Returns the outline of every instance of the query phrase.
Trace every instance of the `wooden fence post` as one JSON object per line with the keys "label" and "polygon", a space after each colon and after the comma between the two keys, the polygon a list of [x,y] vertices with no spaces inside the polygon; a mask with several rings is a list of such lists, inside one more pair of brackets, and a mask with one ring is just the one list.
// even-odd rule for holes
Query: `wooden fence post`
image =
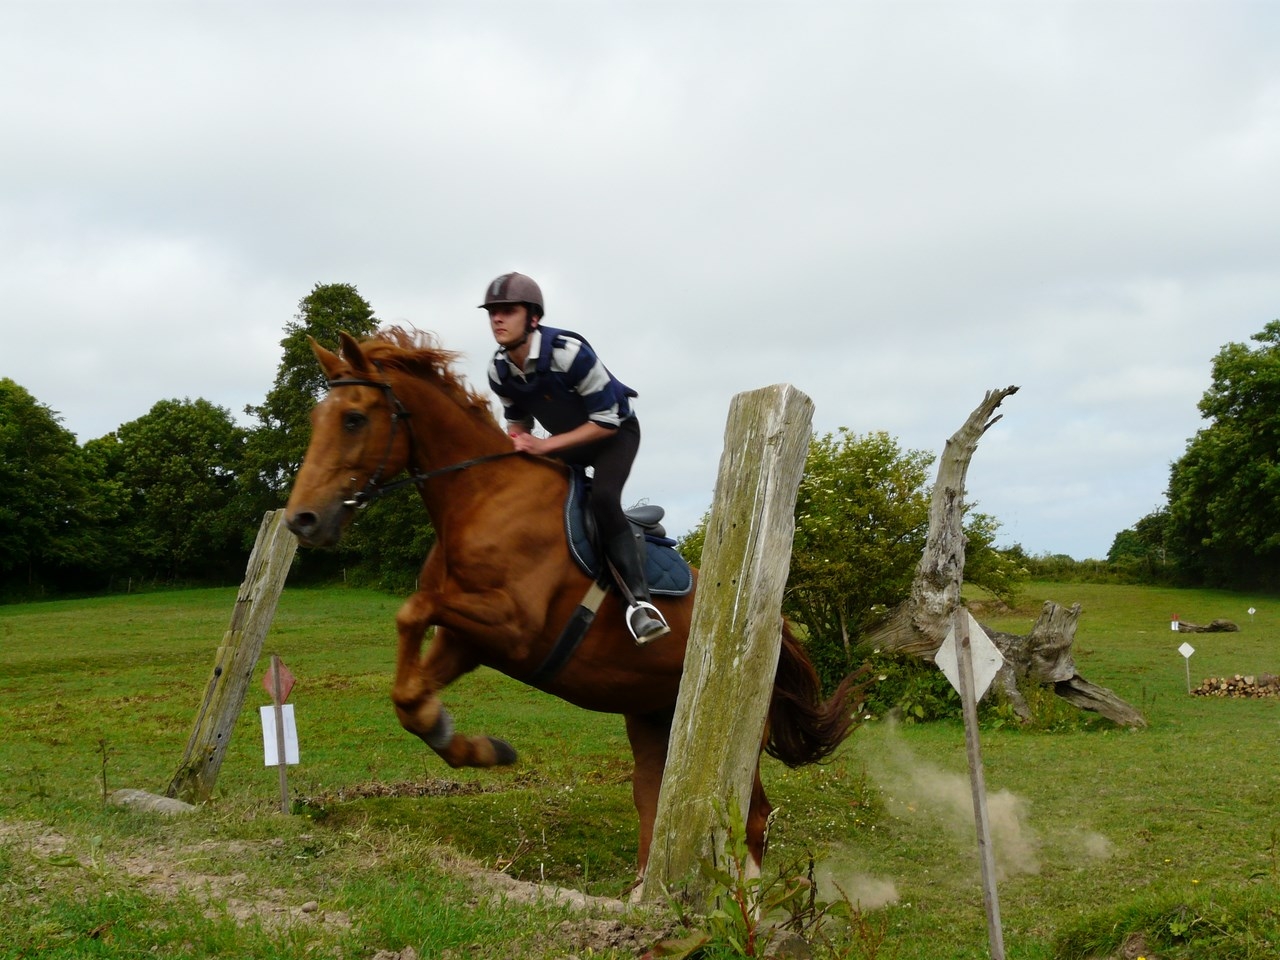
{"label": "wooden fence post", "polygon": [[711,514],[708,525],[683,674],[672,729],[645,881],[640,897],[659,901],[666,890],[681,886],[697,909],[705,906],[712,890],[695,870],[702,859],[723,863],[726,836],[723,817],[733,808],[746,816],[780,649],[781,600],[788,574],[794,529],[795,500],[809,445],[813,402],[787,383],[737,395],[731,405]]}
{"label": "wooden fence post", "polygon": [[284,526],[284,509],[266,513],[261,524],[228,628],[216,653],[214,667],[183,758],[166,791],[166,796],[194,803],[206,801],[211,794],[278,603],[297,545],[296,537]]}

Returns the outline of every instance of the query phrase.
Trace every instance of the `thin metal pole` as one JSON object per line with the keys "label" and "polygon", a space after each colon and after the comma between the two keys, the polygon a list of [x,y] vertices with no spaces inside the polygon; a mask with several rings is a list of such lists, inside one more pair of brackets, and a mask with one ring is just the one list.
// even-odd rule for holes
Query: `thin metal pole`
{"label": "thin metal pole", "polygon": [[991,840],[983,768],[980,749],[971,646],[967,611],[962,607],[957,607],[955,626],[958,675],[963,714],[966,744],[980,858],[983,894],[992,960],[1005,960],[1005,955],[997,889],[994,856]]}
{"label": "thin metal pole", "polygon": [[281,796],[281,813],[290,814],[290,809],[288,797],[286,752],[286,741],[284,727],[283,703],[281,697],[282,684],[280,669],[282,664],[278,655],[272,654],[270,667],[272,674],[272,693],[274,713],[280,790]]}

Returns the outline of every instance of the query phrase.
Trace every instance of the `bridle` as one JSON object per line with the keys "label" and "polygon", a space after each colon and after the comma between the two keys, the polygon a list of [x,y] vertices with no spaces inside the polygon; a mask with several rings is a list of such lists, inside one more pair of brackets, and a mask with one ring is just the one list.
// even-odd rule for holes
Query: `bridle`
{"label": "bridle", "polygon": [[390,383],[363,378],[343,378],[328,380],[328,387],[361,386],[373,387],[384,391],[391,407],[391,424],[386,447],[380,463],[362,489],[343,501],[344,506],[364,509],[375,500],[391,492],[411,484],[421,489],[423,484],[434,477],[463,470],[482,463],[514,456],[518,451],[512,450],[478,457],[429,471],[414,471],[406,478],[390,483],[382,484],[382,477],[390,458],[399,424],[404,422],[409,444],[408,465],[413,465],[416,445],[410,414],[396,395]]}

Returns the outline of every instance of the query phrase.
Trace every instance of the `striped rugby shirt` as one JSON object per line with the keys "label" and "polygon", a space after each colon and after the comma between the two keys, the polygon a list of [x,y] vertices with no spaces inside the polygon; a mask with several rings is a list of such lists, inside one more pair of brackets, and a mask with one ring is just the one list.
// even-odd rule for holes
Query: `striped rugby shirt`
{"label": "striped rugby shirt", "polygon": [[[616,379],[582,338],[570,332],[539,326],[530,335],[528,352],[523,369],[519,369],[509,358],[504,347],[496,351],[489,369],[489,385],[502,402],[506,420],[531,427],[534,419],[553,435],[567,432],[588,421],[613,430],[634,415],[630,400],[636,393]],[[550,354],[543,352],[549,346]]]}

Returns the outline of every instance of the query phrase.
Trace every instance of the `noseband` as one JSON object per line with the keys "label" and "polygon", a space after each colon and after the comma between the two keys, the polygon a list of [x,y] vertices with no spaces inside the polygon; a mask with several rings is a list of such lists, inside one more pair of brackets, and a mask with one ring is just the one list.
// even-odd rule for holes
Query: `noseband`
{"label": "noseband", "polygon": [[423,483],[437,476],[466,469],[475,465],[516,455],[514,450],[474,458],[430,471],[411,471],[409,476],[393,483],[383,484],[382,477],[392,452],[398,425],[403,421],[408,435],[409,448],[408,469],[412,467],[416,445],[410,414],[396,395],[390,383],[360,378],[341,378],[328,381],[328,387],[363,386],[376,388],[385,392],[391,407],[391,426],[386,447],[381,461],[363,488],[343,501],[344,506],[363,509],[375,500],[397,489],[413,484],[421,490]]}

